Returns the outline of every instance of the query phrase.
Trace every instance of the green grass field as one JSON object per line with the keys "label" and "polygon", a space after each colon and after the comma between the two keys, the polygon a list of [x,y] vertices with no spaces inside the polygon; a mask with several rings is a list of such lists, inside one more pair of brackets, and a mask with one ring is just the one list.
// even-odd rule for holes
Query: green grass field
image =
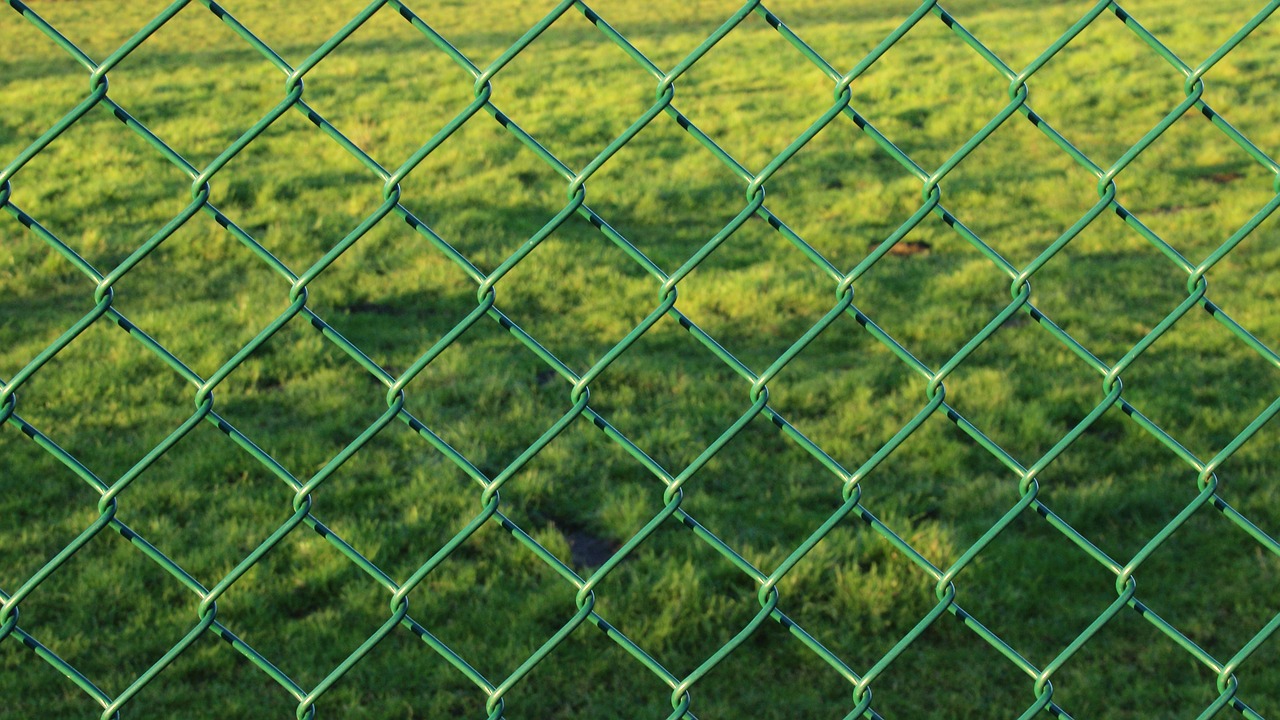
{"label": "green grass field", "polygon": [[[21,601],[19,625],[114,699],[197,624],[200,599],[109,527]],[[12,177],[12,202],[105,275],[191,202],[190,180],[101,104]],[[18,388],[16,413],[110,486],[192,414],[195,387],[105,316]],[[293,490],[212,422],[202,422],[118,496],[118,518],[210,589],[293,514]],[[193,2],[109,73],[109,97],[200,169],[284,99],[283,75],[202,5]],[[113,307],[205,379],[290,306],[289,283],[205,213],[198,213],[115,284]],[[296,274],[309,268],[382,203],[382,181],[299,112],[291,109],[212,178],[209,201]],[[304,483],[386,411],[386,386],[298,315],[215,388],[216,412]],[[390,617],[387,591],[304,524],[219,598],[217,618],[308,692]],[[384,8],[305,76],[305,101],[384,168],[395,169],[473,100],[472,78],[391,8]],[[481,487],[408,425],[393,421],[313,493],[313,515],[400,584],[480,512]],[[393,213],[309,284],[307,306],[395,378],[476,308],[476,281]],[[575,614],[574,587],[493,520],[486,523],[410,593],[410,614],[496,686]],[[483,317],[406,386],[406,409],[491,479],[572,407],[571,384],[497,322]],[[673,517],[597,585],[595,611],[678,678],[686,677],[760,612],[756,583]],[[567,182],[483,110],[401,182],[403,206],[487,274],[565,207]],[[573,8],[492,79],[492,103],[576,173],[654,103],[656,80]],[[663,508],[663,483],[582,415],[501,488],[501,512],[584,579]],[[660,304],[660,281],[576,214],[496,283],[497,308],[575,373],[584,373]],[[1048,665],[1116,599],[1115,576],[1029,508],[956,577],[957,603],[1039,669]],[[585,203],[663,271],[671,274],[746,206],[745,182],[663,113],[588,180]],[[752,405],[751,385],[667,315],[590,384],[590,408],[676,476]],[[861,676],[936,605],[935,580],[852,513],[779,582],[780,609]],[[1040,501],[1122,566],[1197,496],[1196,471],[1115,405],[1038,475]],[[684,511],[767,574],[841,505],[841,479],[761,414],[684,484]],[[678,285],[676,309],[759,374],[833,307],[837,282],[759,215],[744,224]],[[863,506],[937,567],[947,569],[1019,500],[1019,477],[939,411],[860,481]],[[673,106],[755,174],[832,105],[832,82],[755,13],[677,80]],[[852,473],[929,403],[927,381],[846,313],[769,383],[770,406]],[[1028,468],[1103,401],[1102,377],[1026,312],[1018,312],[946,378],[946,403]],[[921,206],[921,182],[842,115],[767,181],[765,206],[840,272],[849,272]],[[1280,614],[1280,557],[1206,504],[1137,570],[1137,599],[1222,663]],[[1280,395],[1278,368],[1198,307],[1124,370],[1124,398],[1203,462],[1215,456]],[[1009,82],[936,16],[930,14],[851,86],[853,107],[929,173],[1007,104]],[[1114,364],[1187,297],[1187,273],[1109,210],[1034,275],[1030,302],[1107,365]],[[1194,266],[1275,197],[1273,174],[1192,109],[1117,177],[1117,201]],[[1024,268],[1098,201],[1097,180],[1018,113],[942,180],[943,205],[1014,268]],[[1010,276],[934,213],[904,238],[921,252],[886,255],[854,283],[854,305],[925,365],[936,371],[1010,303]],[[1030,79],[1028,102],[1037,114],[1104,169],[1184,99],[1183,77],[1108,11]],[[1196,718],[1218,697],[1214,672],[1127,607],[1053,674],[1053,702],[1076,719]],[[946,613],[871,683],[874,710],[886,718],[1016,718],[1036,701],[1033,679]],[[11,595],[97,518],[98,491],[27,436],[13,417],[0,431],[0,590]],[[769,619],[690,690],[697,718],[840,718],[854,708],[849,681]],[[505,694],[505,718],[665,718],[672,688],[587,622]],[[8,212],[0,218],[0,380],[8,381],[94,306],[94,283]],[[484,718],[486,694],[413,634],[399,627],[317,701],[319,718]],[[288,718],[298,700],[209,631],[122,708],[122,718]],[[89,94],[88,72],[18,13],[0,12],[0,168]],[[1207,73],[1204,99],[1265,153],[1279,153],[1280,24],[1270,20]],[[775,0],[767,7],[842,73],[855,66],[916,7],[906,0]],[[1268,219],[1208,273],[1209,298],[1269,348],[1280,346],[1280,234]],[[664,71],[674,67],[740,6],[731,0],[596,0],[589,6]],[[1026,67],[1092,3],[951,0],[946,10],[1014,70]],[[549,11],[548,2],[423,0],[409,7],[481,69]],[[13,635],[0,642],[0,718],[97,718],[103,708]],[[1123,7],[1189,65],[1199,64],[1251,18],[1260,2],[1132,0]],[[227,0],[223,7],[295,67],[360,11],[361,3]],[[93,60],[101,62],[167,3],[25,0]],[[1219,496],[1273,538],[1280,530],[1274,427],[1267,426],[1218,467]],[[1238,698],[1263,717],[1280,717],[1280,640],[1271,638],[1237,668]]]}

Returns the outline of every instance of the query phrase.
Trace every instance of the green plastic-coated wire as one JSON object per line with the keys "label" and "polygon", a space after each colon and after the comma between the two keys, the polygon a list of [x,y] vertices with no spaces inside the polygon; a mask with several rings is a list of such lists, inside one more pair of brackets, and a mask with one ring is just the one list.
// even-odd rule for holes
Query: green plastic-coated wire
{"label": "green plastic-coated wire", "polygon": [[[88,73],[88,89],[77,104],[0,169],[0,207],[94,285],[78,320],[0,385],[0,422],[27,436],[98,493],[94,516],[72,540],[11,591],[0,590],[0,642],[21,643],[99,705],[102,719],[128,716],[131,702],[205,634],[217,636],[294,698],[298,720],[317,716],[328,692],[393,632],[410,632],[477,688],[488,718],[503,717],[507,695],[583,626],[593,625],[670,690],[671,718],[696,718],[694,691],[705,676],[743,646],[766,620],[774,620],[849,685],[839,711],[846,717],[879,718],[872,699],[876,681],[944,615],[950,614],[1027,676],[1027,705],[1010,713],[1071,717],[1054,699],[1053,677],[1113,618],[1131,609],[1213,674],[1214,700],[1200,712],[1205,719],[1228,707],[1250,718],[1260,717],[1238,693],[1246,662],[1280,627],[1277,614],[1225,662],[1210,654],[1144,603],[1137,582],[1144,562],[1194,515],[1212,508],[1265,551],[1280,557],[1280,543],[1221,498],[1215,471],[1280,411],[1278,398],[1210,459],[1195,456],[1124,397],[1124,374],[1148,349],[1194,308],[1202,308],[1269,364],[1280,368],[1280,355],[1210,300],[1207,274],[1280,207],[1280,165],[1205,101],[1205,76],[1280,7],[1272,0],[1196,66],[1183,61],[1116,1],[1099,0],[1021,71],[1011,67],[935,0],[923,1],[849,71],[841,72],[759,0],[745,2],[685,56],[664,71],[583,0],[562,0],[486,67],[478,66],[404,1],[374,0],[295,67],[214,0],[172,2],[99,63],[20,0],[4,2]],[[186,633],[114,697],[47,647],[22,623],[21,604],[79,551],[109,528],[199,600]],[[190,203],[113,268],[97,268],[12,200],[27,164],[100,105],[190,180]],[[100,478],[21,415],[20,389],[87,329],[103,321],[121,328],[193,388],[194,412],[116,480]],[[194,166],[110,96],[110,72],[188,6],[204,8],[284,77],[281,100],[203,168]],[[195,372],[116,308],[113,287],[199,213],[207,215],[281,280],[283,311],[206,378]],[[205,421],[289,488],[291,501],[281,506],[275,529],[208,589],[123,521],[131,488],[172,446]],[[211,202],[210,187],[228,164],[287,113],[298,112],[382,183],[381,202],[308,268],[292,270]],[[301,685],[219,620],[217,601],[287,537],[304,527],[316,533],[390,596],[382,623],[311,688]],[[299,317],[386,387],[384,411],[310,477],[298,477],[218,412],[217,388],[280,330]],[[364,24],[380,13],[398,16],[472,78],[473,99],[396,168],[385,168],[306,102],[305,78]],[[476,483],[478,509],[465,525],[400,583],[319,520],[312,495],[384,429],[398,420]],[[398,375],[378,364],[310,307],[309,286],[375,227],[394,218],[402,221],[476,284],[475,307]],[[400,184],[451,136],[489,115],[565,182],[565,205],[511,254],[487,273],[403,205]],[[414,593],[446,559],[489,522],[497,525],[575,591],[558,627],[506,677],[487,677],[410,613]],[[758,612],[684,676],[674,673],[597,611],[595,592],[612,572],[664,525],[681,525],[757,586]],[[493,320],[565,382],[564,410],[507,466],[490,476],[411,413],[405,404],[409,384],[474,326]],[[597,428],[653,477],[662,508],[585,579],[502,512],[502,487],[568,428],[583,421]],[[553,24],[576,11],[654,82],[653,102],[579,169],[572,168],[498,107],[494,80]],[[653,281],[654,297],[642,320],[581,373],[562,361],[503,312],[503,290],[509,274],[574,215],[583,218]],[[1039,517],[1114,577],[1115,597],[1043,667],[1034,664],[964,608],[964,572],[1001,533],[1023,516]],[[1112,558],[1040,500],[1041,475],[1104,414],[1115,407],[1188,466],[1196,480],[1187,503],[1130,558]],[[749,170],[679,109],[680,79],[754,14],[832,83],[831,104],[756,173]],[[742,204],[735,216],[668,274],[590,207],[591,179],[648,126],[672,122],[743,184]],[[752,369],[680,310],[680,284],[753,217],[764,220],[831,282],[835,301],[821,318],[762,370]],[[773,568],[757,567],[695,519],[683,506],[687,483],[755,419],[763,416],[831,473],[834,510]],[[790,617],[778,584],[837,528],[859,520],[917,566],[935,585],[936,603],[867,668],[853,667]],[[665,468],[591,405],[591,384],[664,318],[671,318],[742,381],[740,415],[683,468]],[[1127,168],[1176,122],[1194,111],[1275,177],[1270,201],[1199,262],[1183,256],[1121,203],[1116,190]],[[920,205],[853,268],[842,270],[792,229],[765,202],[770,180],[825,128],[848,121],[921,184]],[[1018,498],[953,564],[941,568],[863,503],[862,481],[935,415],[947,419],[1004,467]],[[923,166],[876,128],[853,104],[852,86],[918,25],[937,20],[1008,82],[1008,102],[934,169]],[[1186,297],[1113,364],[1105,363],[1037,307],[1031,281],[1090,225],[1112,211],[1186,277]],[[958,219],[942,200],[948,176],[1004,124],[1027,121],[1097,181],[1097,201],[1028,264],[1015,266]],[[1097,403],[1041,456],[1024,465],[947,402],[947,378],[1020,312],[1102,378]],[[1010,301],[950,357],[935,367],[923,362],[857,306],[863,277],[928,217],[934,214],[1010,280]],[[822,334],[851,320],[919,378],[920,409],[852,471],[770,406],[769,383]],[[1106,167],[1073,145],[1033,108],[1035,75],[1091,25],[1116,19],[1152,53],[1184,78],[1183,95],[1160,109],[1160,119]]]}

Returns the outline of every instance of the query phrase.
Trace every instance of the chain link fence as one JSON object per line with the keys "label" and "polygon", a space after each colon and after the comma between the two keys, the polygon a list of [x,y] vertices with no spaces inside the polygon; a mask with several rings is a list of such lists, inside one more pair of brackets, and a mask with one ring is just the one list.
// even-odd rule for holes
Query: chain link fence
{"label": "chain link fence", "polygon": [[[24,435],[98,492],[95,520],[18,586],[0,589],[0,643],[21,644],[102,706],[101,718],[128,717],[131,702],[202,638],[215,636],[293,696],[298,720],[314,717],[325,707],[325,695],[392,633],[411,633],[479,689],[489,718],[502,718],[508,694],[572,636],[594,626],[670,689],[670,718],[695,718],[697,684],[771,620],[849,683],[843,718],[880,717],[873,691],[881,675],[947,613],[1025,674],[1029,703],[1019,717],[1071,715],[1055,702],[1054,675],[1117,615],[1133,611],[1216,676],[1215,698],[1198,716],[1210,718],[1226,707],[1256,719],[1236,676],[1280,624],[1277,614],[1228,658],[1215,657],[1144,603],[1135,579],[1146,560],[1200,510],[1221,513],[1224,532],[1243,533],[1264,552],[1280,556],[1280,543],[1221,498],[1216,470],[1280,411],[1277,398],[1213,457],[1198,457],[1128,401],[1122,379],[1127,369],[1189,312],[1200,307],[1270,365],[1280,366],[1280,356],[1209,297],[1206,275],[1280,206],[1280,165],[1205,101],[1205,76],[1280,6],[1273,0],[1195,66],[1180,59],[1117,2],[1099,1],[1023,69],[1010,66],[936,2],[923,2],[851,70],[836,67],[759,1],[745,3],[680,62],[660,68],[586,2],[563,0],[487,67],[478,65],[432,26],[430,13],[397,0],[373,1],[296,67],[213,0],[177,0],[104,59],[93,59],[27,4],[6,0],[8,7],[83,67],[90,82],[81,102],[0,169],[0,208],[92,282],[92,309],[0,385],[0,419],[13,437]],[[96,267],[13,201],[24,167],[95,108],[105,108],[190,179],[190,203],[115,267]],[[116,533],[200,601],[187,633],[121,692],[111,694],[40,641],[40,629],[23,623],[22,604],[79,551],[108,533]],[[207,9],[209,23],[223,23],[286,79],[279,103],[203,168],[192,164],[111,97],[110,72],[188,5]],[[23,416],[22,388],[88,328],[114,324],[194,388],[194,412],[119,478],[100,477]],[[290,305],[208,377],[198,374],[119,310],[113,288],[199,213],[209,216],[280,279]],[[382,203],[308,268],[290,268],[211,202],[211,188],[225,167],[287,113],[300,113],[323,135],[342,147],[382,183]],[[147,482],[151,468],[197,426],[209,422],[225,435],[228,452],[247,453],[290,489],[289,517],[218,581],[207,587],[126,523],[130,486]],[[384,623],[313,686],[302,686],[220,620],[218,601],[292,533],[316,532],[388,594]],[[219,413],[216,390],[289,322],[301,318],[385,387],[385,411],[315,474],[300,477]],[[308,103],[303,85],[309,74],[376,14],[395,14],[420,34],[424,47],[443,53],[474,79],[474,99],[397,167],[384,167]],[[309,286],[379,223],[404,223],[475,282],[475,304],[470,313],[400,373],[391,372],[322,318],[309,303]],[[405,578],[394,578],[323,523],[313,496],[344,463],[361,463],[361,450],[386,427],[399,421],[474,481],[478,510],[466,525]],[[401,183],[462,127],[495,120],[563,180],[566,200],[556,216],[494,268],[484,270],[401,204]],[[573,589],[576,603],[561,626],[506,677],[488,677],[432,632],[432,621],[410,613],[415,590],[485,524],[497,524]],[[503,470],[488,474],[406,409],[406,386],[479,323],[498,323],[566,384],[566,409]],[[596,588],[660,528],[679,523],[758,587],[759,610],[687,675],[674,673],[597,610]],[[651,106],[582,167],[570,167],[499,107],[492,81],[553,24],[570,12],[583,15],[617,50],[619,63],[631,63],[651,75],[654,91]],[[574,423],[591,423],[661,484],[662,508],[585,578],[503,513],[502,489]],[[653,301],[642,321],[586,369],[571,367],[503,312],[504,278],[575,215],[591,223],[603,239],[652,278]],[[673,271],[667,273],[588,204],[591,178],[649,125],[673,122],[739,179],[745,194],[739,213]],[[754,14],[830,80],[832,101],[807,129],[755,173],[743,165],[681,111],[677,89],[682,77]],[[965,571],[1016,519],[1038,516],[1114,577],[1115,600],[1049,662],[1036,665],[962,607]],[[1111,409],[1118,409],[1195,473],[1195,497],[1131,557],[1113,558],[1041,501],[1039,475]],[[672,318],[741,380],[742,409],[739,417],[683,469],[664,468],[592,405],[591,385],[662,318]],[[775,567],[757,567],[685,510],[685,485],[757,417],[769,419],[783,436],[821,463],[835,479],[836,509]],[[869,667],[854,667],[789,615],[778,584],[840,525],[862,522],[927,574],[936,589],[936,603]],[[764,199],[771,179],[819,133],[833,123],[852,123],[921,184],[916,212],[851,269],[838,267],[770,210]],[[853,104],[851,87],[917,24],[939,22],[1008,81],[1008,99],[1001,110],[936,168],[924,167],[880,132]],[[829,280],[832,297],[827,313],[764,368],[752,369],[681,311],[681,282],[752,219],[764,220]],[[917,377],[927,402],[884,445],[851,470],[771,407],[769,386],[782,370],[841,318],[852,318]],[[1274,197],[1203,259],[1186,258],[1117,200],[1117,178],[1180,118],[1197,113],[1275,177]],[[865,504],[861,482],[933,416],[944,417],[1006,469],[1020,499],[950,566],[938,566]],[[949,175],[1003,125],[1026,121],[1097,179],[1097,202],[1026,266],[1013,265],[947,210],[942,193]],[[929,216],[937,216],[1008,278],[1010,300],[958,352],[936,367],[925,364],[858,307],[859,281]],[[1108,365],[1037,307],[1031,281],[1082,232],[1107,212],[1116,214],[1185,277],[1185,299],[1114,363]],[[1185,80],[1183,96],[1113,164],[1103,166],[1077,148],[1036,112],[1031,88],[1038,72],[1092,24],[1118,21]],[[985,343],[1021,314],[1102,378],[1098,402],[1041,457],[1027,464],[1015,458],[947,402],[947,379]],[[22,492],[23,468],[3,459],[8,493]]]}

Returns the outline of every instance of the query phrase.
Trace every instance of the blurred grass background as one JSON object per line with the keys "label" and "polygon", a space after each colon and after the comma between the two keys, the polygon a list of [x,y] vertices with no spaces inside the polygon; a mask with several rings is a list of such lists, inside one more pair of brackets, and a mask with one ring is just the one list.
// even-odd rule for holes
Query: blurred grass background
{"label": "blurred grass background", "polygon": [[[103,108],[94,109],[13,179],[13,200],[104,273],[190,201],[185,178]],[[114,533],[101,535],[21,605],[22,625],[113,697],[194,625],[198,601]],[[191,387],[117,328],[98,322],[21,388],[18,413],[111,483],[191,413]],[[281,99],[282,76],[205,9],[193,3],[110,73],[111,98],[201,168]],[[206,378],[287,306],[288,287],[214,222],[199,214],[116,285],[116,308]],[[291,491],[209,425],[199,427],[120,498],[120,518],[210,587],[289,516]],[[309,266],[379,204],[381,183],[297,113],[289,112],[213,179],[211,201],[297,273]],[[394,12],[385,8],[306,77],[306,100],[385,167],[396,167],[472,99],[471,79]],[[218,387],[217,410],[299,477],[310,476],[381,413],[385,389],[299,318]],[[303,528],[219,600],[219,618],[304,687],[314,686],[386,618],[386,597],[330,546]],[[311,285],[310,307],[392,373],[401,371],[474,308],[475,284],[401,221],[382,222]],[[478,511],[476,485],[404,426],[394,423],[315,494],[315,514],[396,579],[403,580]],[[411,614],[496,683],[573,614],[573,589],[498,527],[484,527],[411,595]],[[404,204],[487,273],[563,207],[564,182],[487,115],[477,115],[403,183]],[[652,103],[654,81],[573,10],[494,78],[494,103],[573,168],[580,168]],[[482,321],[408,387],[408,408],[486,473],[499,472],[567,408],[569,388],[497,324]],[[673,521],[599,585],[597,610],[674,673],[688,674],[758,610],[754,584]],[[577,372],[583,372],[657,304],[657,284],[586,222],[574,217],[498,284],[499,307]],[[503,512],[584,576],[661,508],[662,485],[585,421],[574,424],[503,489]],[[744,207],[742,183],[664,115],[589,180],[587,203],[669,273]],[[754,173],[830,106],[831,84],[754,14],[678,81],[675,105]],[[1114,599],[1113,577],[1031,513],[993,543],[957,581],[961,605],[1041,668]],[[1195,496],[1195,473],[1115,408],[1041,475],[1041,500],[1112,556],[1125,561]],[[749,406],[748,386],[667,318],[592,385],[592,406],[674,474]],[[931,580],[888,544],[851,517],[781,583],[782,609],[862,673],[934,604]],[[758,567],[772,569],[839,504],[840,482],[761,417],[686,486],[686,509]],[[758,373],[832,306],[831,282],[765,223],[749,222],[680,285],[679,308]],[[864,481],[864,504],[937,566],[947,567],[1017,500],[1017,479],[941,416],[930,421]],[[853,106],[928,170],[937,166],[1005,104],[1007,83],[936,18],[928,17],[853,85]],[[920,184],[843,118],[824,131],[768,184],[768,207],[843,271],[853,267],[920,205]],[[859,466],[925,404],[925,384],[855,323],[844,317],[770,384],[771,404],[848,468]],[[1280,561],[1216,513],[1202,510],[1138,572],[1139,598],[1223,661],[1280,611]],[[1080,149],[1107,166],[1182,99],[1182,78],[1107,13],[1030,80],[1030,105]],[[1125,397],[1202,459],[1217,453],[1280,392],[1277,371],[1197,309],[1125,373]],[[1273,197],[1272,177],[1198,114],[1186,115],[1118,178],[1119,202],[1196,263]],[[1017,115],[943,181],[946,207],[1019,268],[1029,262],[1096,201],[1095,180]],[[1114,362],[1185,297],[1185,274],[1108,212],[1035,277],[1033,302],[1104,361]],[[947,381],[949,403],[1028,466],[1101,400],[1099,377],[1022,315],[1002,329]],[[887,256],[856,284],[856,305],[930,367],[939,367],[1008,302],[1008,278],[935,216],[908,236],[928,252]],[[1136,614],[1124,611],[1054,677],[1055,701],[1077,718],[1195,717],[1216,695],[1212,674]],[[875,708],[887,718],[1014,718],[1034,700],[1031,681],[961,625],[943,617],[874,684]],[[11,426],[0,433],[0,588],[12,592],[95,518],[96,493]],[[692,690],[698,718],[842,718],[851,688],[778,626],[769,623]],[[670,691],[602,635],[584,627],[507,695],[507,718],[665,718]],[[0,377],[9,378],[92,306],[93,284],[7,215],[0,224]],[[480,717],[485,696],[409,633],[396,632],[318,703],[321,718]],[[241,657],[208,635],[125,707],[125,717],[289,717],[295,702]],[[85,71],[15,12],[0,17],[0,159],[5,164],[87,94]],[[1280,31],[1269,21],[1206,76],[1205,100],[1269,154],[1280,147],[1274,116]],[[852,67],[915,7],[907,1],[775,0],[768,7],[839,69]],[[589,5],[662,68],[671,68],[738,7],[732,2],[598,0]],[[1209,274],[1210,297],[1272,348],[1280,337],[1277,231],[1270,220]],[[1091,3],[953,0],[946,9],[1015,69],[1027,65]],[[417,13],[482,68],[547,12],[546,2],[414,2]],[[1256,3],[1131,0],[1123,6],[1189,64],[1196,65],[1257,11]],[[355,14],[362,4],[231,0],[222,5],[295,66]],[[0,644],[0,718],[98,716],[88,697],[13,639]],[[38,0],[28,4],[96,60],[104,59],[166,3]],[[1223,497],[1273,536],[1280,527],[1273,430],[1268,428],[1219,469]],[[1265,716],[1280,716],[1280,642],[1270,641],[1238,671],[1241,698]]]}

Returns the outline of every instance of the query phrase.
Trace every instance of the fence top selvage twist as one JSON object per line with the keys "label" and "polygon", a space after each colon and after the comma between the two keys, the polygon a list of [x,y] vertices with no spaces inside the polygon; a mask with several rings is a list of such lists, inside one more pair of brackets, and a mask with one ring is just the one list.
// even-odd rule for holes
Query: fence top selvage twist
{"label": "fence top selvage twist", "polygon": [[[191,2],[176,0],[103,61],[97,63],[20,0],[5,2],[90,72],[90,94],[0,171],[0,206],[95,283],[92,309],[7,381],[0,383],[0,421],[15,426],[99,492],[98,518],[11,594],[0,590],[0,638],[20,641],[101,704],[103,718],[118,717],[130,700],[207,631],[220,637],[295,697],[298,719],[313,717],[320,697],[396,627],[406,627],[482,690],[490,719],[502,716],[505,694],[583,623],[590,621],[671,688],[671,718],[694,718],[690,689],[769,618],[778,622],[850,683],[853,694],[846,717],[880,717],[872,706],[872,684],[941,614],[949,612],[1031,678],[1033,700],[1021,715],[1069,715],[1055,704],[1051,678],[1095,633],[1127,605],[1216,674],[1217,697],[1200,715],[1206,719],[1228,705],[1248,717],[1259,717],[1237,694],[1236,670],[1280,625],[1278,614],[1226,662],[1215,659],[1138,599],[1134,573],[1195,512],[1210,504],[1267,550],[1280,556],[1280,544],[1217,496],[1215,470],[1280,410],[1274,401],[1212,459],[1196,457],[1123,398],[1122,373],[1192,307],[1201,306],[1268,362],[1280,367],[1280,356],[1207,298],[1206,274],[1280,205],[1280,166],[1203,101],[1204,75],[1275,11],[1280,0],[1270,2],[1197,67],[1187,65],[1117,3],[1101,0],[1020,72],[1008,66],[936,2],[925,1],[851,70],[842,74],[760,2],[747,2],[672,69],[660,69],[585,3],[563,0],[486,68],[477,66],[402,1],[375,0],[295,68],[213,0],[196,0],[286,76],[284,99],[204,168],[196,168],[109,97],[109,72]],[[200,598],[197,621],[185,636],[114,698],[19,626],[21,602],[75,553],[110,527]],[[24,165],[99,104],[190,177],[192,202],[118,265],[103,274],[12,201],[12,187]],[[17,390],[83,331],[106,317],[195,386],[195,412],[116,481],[106,482],[20,416]],[[119,519],[120,495],[202,420],[211,422],[293,491],[290,517],[213,587],[208,589]],[[207,214],[288,283],[289,307],[207,378],[199,376],[113,306],[113,286],[198,212]],[[387,620],[314,688],[303,688],[218,620],[217,600],[285,537],[303,524],[316,531],[391,594]],[[297,478],[214,410],[218,385],[289,321],[300,316],[387,386],[387,410],[309,479]],[[383,203],[304,272],[295,273],[210,202],[210,184],[227,164],[289,110],[297,110],[383,181]],[[474,99],[397,169],[385,169],[305,102],[306,74],[383,7],[397,13],[474,78]],[[481,512],[402,583],[395,581],[312,515],[312,491],[395,419],[403,422],[478,482]],[[377,364],[308,307],[308,285],[375,225],[395,214],[478,283],[476,308],[397,377]],[[409,615],[409,595],[437,566],[486,522],[496,522],[576,588],[576,606],[567,622],[506,678],[493,683]],[[431,153],[483,109],[567,182],[567,204],[492,272],[484,272],[400,204],[400,183]],[[751,621],[684,678],[676,676],[594,610],[596,586],[660,526],[674,517],[759,585],[759,610]],[[569,409],[503,471],[490,478],[405,409],[405,386],[485,316],[496,321],[570,384]],[[580,417],[592,422],[663,483],[663,509],[589,577],[582,578],[502,513],[499,491],[524,465]],[[491,80],[544,31],[571,9],[580,13],[656,81],[655,102],[581,170],[572,170],[496,106]],[[574,214],[584,218],[655,279],[659,298],[645,318],[590,368],[578,374],[500,311],[497,294],[501,279]],[[1116,599],[1048,664],[1038,668],[960,607],[955,580],[993,539],[1029,508],[1115,575]],[[661,114],[672,119],[745,183],[746,203],[734,218],[673,272],[665,273],[586,204],[587,182],[612,156]],[[683,485],[751,421],[762,414],[840,480],[842,505],[772,572],[756,568],[682,509]],[[777,583],[850,514],[862,520],[920,567],[936,582],[937,604],[896,644],[867,670],[858,673],[783,612]],[[675,474],[659,465],[590,406],[590,384],[662,317],[671,316],[748,384],[748,409],[684,469]],[[834,103],[758,173],[750,172],[681,112],[674,103],[678,79],[751,14],[757,14],[832,81]],[[1125,563],[1110,557],[1038,500],[1038,475],[1107,410],[1116,406],[1197,472],[1197,496]],[[679,283],[751,217],[764,218],[834,282],[836,301],[825,315],[764,370],[755,373],[677,308]],[[937,567],[861,504],[860,481],[939,411],[1017,477],[1020,500],[950,567]],[[922,205],[852,270],[843,273],[763,205],[767,181],[820,131],[842,117],[852,122],[922,183]],[[849,471],[770,406],[768,383],[811,342],[845,314],[851,316],[924,380],[926,402],[916,415],[854,471]],[[1009,103],[933,172],[919,166],[852,106],[850,86],[905,34],[932,14],[1009,81]],[[1188,260],[1126,210],[1116,197],[1116,177],[1176,121],[1193,108],[1274,175],[1276,196],[1199,264]],[[1185,77],[1185,97],[1112,165],[1103,168],[1071,144],[1032,109],[1028,81],[1083,30],[1105,14],[1111,14]],[[857,281],[929,214],[937,215],[1010,278],[1011,302],[937,370],[922,363],[854,305]],[[1114,365],[1107,366],[1033,304],[1030,279],[1087,226],[1110,209],[1187,275],[1187,297]],[[1097,178],[1098,201],[1025,268],[1014,267],[948,211],[942,202],[942,180],[980,144],[1018,113]],[[1103,377],[1103,397],[1087,415],[1035,462],[1024,466],[947,403],[945,379],[1017,312],[1023,312]]]}

